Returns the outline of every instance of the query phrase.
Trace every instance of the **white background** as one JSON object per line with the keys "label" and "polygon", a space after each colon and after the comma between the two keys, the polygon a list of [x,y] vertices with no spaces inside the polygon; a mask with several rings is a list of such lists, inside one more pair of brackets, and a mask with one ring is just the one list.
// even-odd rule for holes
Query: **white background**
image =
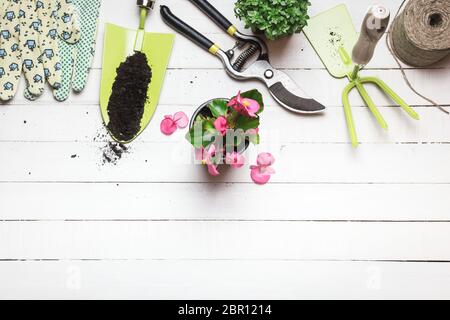
{"label": "white background", "polygon": [[[131,151],[115,166],[101,166],[101,148],[106,142],[94,140],[102,125],[98,104],[104,22],[111,22],[135,29],[139,15],[133,0],[105,0],[101,12],[97,54],[86,91],[63,104],[56,103],[48,93],[35,103],[29,103],[19,94],[11,104],[0,107],[0,298],[156,298],[200,299],[390,298],[450,298],[450,144],[450,118],[410,92],[383,41],[364,74],[378,76],[386,81],[421,114],[421,122],[412,120],[373,87],[369,91],[390,125],[388,133],[380,128],[357,94],[351,96],[356,124],[362,145],[355,151],[349,142],[340,96],[346,80],[332,79],[302,34],[270,44],[272,63],[292,76],[309,94],[329,107],[325,115],[310,117],[298,116],[285,111],[275,103],[261,84],[254,82],[236,82],[226,75],[219,61],[178,35],[157,112],[149,128],[131,147]],[[257,151],[270,151],[276,156],[276,173],[271,184],[261,187],[251,184],[249,169],[229,170],[218,178],[209,178],[203,167],[197,167],[185,160],[191,148],[183,138],[185,130],[167,138],[159,132],[159,124],[164,115],[182,110],[190,115],[203,101],[258,87],[264,93],[267,107],[262,117],[262,145],[247,156],[254,164]],[[422,70],[408,68],[407,75],[421,91],[448,106],[450,102],[450,63],[448,59],[435,67]],[[157,4],[169,4],[172,10],[224,47],[232,47],[233,41],[186,0],[159,0]],[[346,0],[358,29],[371,1]],[[149,31],[170,32],[155,9],[146,25]],[[232,0],[211,0],[226,16],[234,20]],[[312,15],[339,3],[332,0],[313,0]],[[401,1],[384,1],[394,13]]]}

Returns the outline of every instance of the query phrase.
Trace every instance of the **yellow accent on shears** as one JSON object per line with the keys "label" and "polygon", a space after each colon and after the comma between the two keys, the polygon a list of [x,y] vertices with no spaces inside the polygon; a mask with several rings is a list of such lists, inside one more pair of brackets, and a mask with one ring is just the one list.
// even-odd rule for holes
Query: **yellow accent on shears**
{"label": "yellow accent on shears", "polygon": [[237,31],[237,28],[236,27],[232,25],[232,26],[229,27],[227,31],[228,34],[232,36],[234,36]]}
{"label": "yellow accent on shears", "polygon": [[216,44],[212,45],[209,49],[209,52],[214,55],[218,54],[217,53],[220,49],[220,47]]}

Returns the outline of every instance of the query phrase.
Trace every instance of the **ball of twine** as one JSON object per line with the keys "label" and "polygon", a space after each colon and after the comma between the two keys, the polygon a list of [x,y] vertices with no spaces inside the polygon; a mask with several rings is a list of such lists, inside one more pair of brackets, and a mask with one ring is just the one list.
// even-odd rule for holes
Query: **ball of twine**
{"label": "ball of twine", "polygon": [[450,0],[410,0],[407,4],[404,10],[395,20],[391,27],[391,31],[390,42],[396,56],[404,63],[415,67],[424,67],[429,66],[441,60],[450,55]]}

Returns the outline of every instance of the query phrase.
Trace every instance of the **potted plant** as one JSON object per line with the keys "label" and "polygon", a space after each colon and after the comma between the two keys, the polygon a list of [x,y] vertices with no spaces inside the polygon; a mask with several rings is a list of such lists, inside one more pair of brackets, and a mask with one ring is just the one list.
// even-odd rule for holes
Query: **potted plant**
{"label": "potted plant", "polygon": [[264,105],[262,96],[260,92],[256,90],[252,90],[243,93],[239,93],[234,97],[230,99],[222,98],[211,100],[201,105],[194,114],[191,119],[189,132],[187,133],[186,138],[192,145],[195,149],[196,155],[196,160],[207,166],[210,174],[214,176],[219,175],[218,166],[224,164],[229,165],[234,168],[241,168],[245,163],[244,153],[251,143],[255,144],[259,144],[260,139],[259,135],[260,115],[264,109]]}
{"label": "potted plant", "polygon": [[307,0],[285,0],[281,1],[265,0],[237,0],[235,7],[235,13],[238,18],[245,22],[246,28],[251,28],[254,33],[264,33],[268,39],[273,40],[292,34],[301,32],[306,25],[309,18],[308,14],[308,8],[311,3]]}

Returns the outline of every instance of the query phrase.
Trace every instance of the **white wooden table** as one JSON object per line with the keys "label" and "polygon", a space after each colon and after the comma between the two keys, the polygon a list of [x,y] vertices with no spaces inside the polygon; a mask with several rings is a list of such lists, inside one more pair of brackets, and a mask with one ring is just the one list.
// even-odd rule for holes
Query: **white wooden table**
{"label": "white wooden table", "polygon": [[[277,105],[261,84],[254,82],[239,83],[228,77],[217,60],[178,35],[158,109],[151,125],[117,166],[100,166],[102,141],[93,140],[102,127],[98,104],[104,22],[112,22],[131,27],[137,26],[138,14],[133,1],[105,0],[101,13],[98,50],[87,90],[64,104],[57,104],[48,93],[36,103],[28,103],[20,94],[10,105],[0,105],[0,298],[136,298],[221,299],[374,298],[450,298],[450,118],[410,93],[383,41],[366,73],[386,79],[420,114],[423,120],[415,123],[375,89],[370,91],[390,125],[390,132],[382,132],[357,94],[351,96],[362,146],[355,151],[349,143],[340,96],[345,82],[331,78],[302,34],[270,44],[273,64],[289,73],[309,94],[329,107],[326,115],[311,117],[294,116]],[[182,110],[190,114],[203,102],[213,97],[231,96],[238,91],[253,88],[264,91],[268,106],[262,118],[262,145],[248,156],[255,163],[256,151],[271,151],[276,157],[276,174],[269,185],[259,187],[251,183],[248,170],[230,171],[216,179],[208,177],[204,169],[190,164],[190,148],[181,131],[168,138],[158,132],[162,116]],[[408,69],[407,74],[421,91],[448,106],[450,102],[450,63],[449,59],[433,69]],[[217,42],[231,46],[233,42],[186,0],[159,0]],[[371,1],[346,0],[358,28]],[[147,25],[151,31],[172,32],[163,23],[156,9]],[[234,19],[232,0],[210,0],[227,16]],[[339,3],[332,0],[315,0],[310,11],[312,15]],[[387,1],[393,12],[401,2]]]}

